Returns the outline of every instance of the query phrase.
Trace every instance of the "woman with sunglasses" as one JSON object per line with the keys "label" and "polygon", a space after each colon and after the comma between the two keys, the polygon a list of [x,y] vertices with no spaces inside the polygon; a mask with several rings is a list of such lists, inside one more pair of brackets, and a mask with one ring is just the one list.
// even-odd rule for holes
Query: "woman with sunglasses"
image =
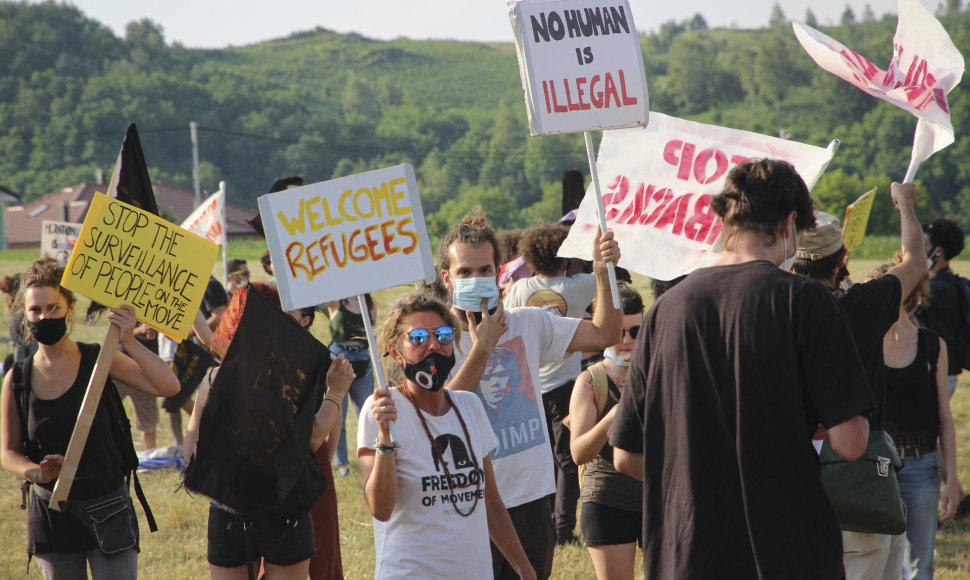
{"label": "woman with sunglasses", "polygon": [[585,476],[581,467],[580,526],[598,579],[633,579],[637,542],[641,542],[642,512],[642,483],[630,476],[619,472],[614,468],[612,448],[607,442],[608,434],[629,368],[635,340],[640,329],[644,308],[642,298],[636,290],[621,282],[618,286],[623,315],[623,332],[620,342],[606,349],[604,359],[581,373],[572,390],[569,409],[570,447],[573,459],[579,467],[585,465]]}
{"label": "woman with sunglasses", "polygon": [[[394,363],[387,365],[390,379],[400,383],[395,387],[376,390],[365,402],[358,431],[358,454],[363,480],[364,495],[373,517],[376,554],[375,579],[439,579],[492,577],[490,538],[502,551],[522,578],[536,578],[523,550],[496,487],[489,454],[498,444],[481,402],[474,393],[442,389],[455,363],[454,352],[458,320],[448,307],[426,291],[417,291],[393,304],[379,332],[379,346]],[[392,442],[390,422],[395,424]]]}

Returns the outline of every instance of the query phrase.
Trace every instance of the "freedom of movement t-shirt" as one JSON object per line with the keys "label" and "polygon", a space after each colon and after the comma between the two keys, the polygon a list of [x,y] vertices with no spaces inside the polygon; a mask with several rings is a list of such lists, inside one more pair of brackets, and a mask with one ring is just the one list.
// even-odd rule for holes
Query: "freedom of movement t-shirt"
{"label": "freedom of movement t-shirt", "polygon": [[874,408],[874,402],[844,315],[829,291],[816,281],[784,272],[766,260],[697,270],[659,299],[645,318],[610,436],[614,448],[643,453],[644,498],[643,529],[644,572],[647,578],[834,579],[843,577],[840,527],[820,480],[818,459],[810,440],[819,422],[828,428]]}
{"label": "freedom of movement t-shirt", "polygon": [[[441,417],[422,413],[456,487],[452,488],[412,403],[397,389],[390,389],[398,413],[392,434],[402,446],[396,455],[398,485],[396,503],[388,522],[373,521],[376,556],[375,578],[384,580],[395,579],[452,580],[458,578],[488,578],[492,572],[485,498],[484,461],[497,443],[479,399],[470,392],[449,392],[466,424],[471,441],[467,440],[457,415],[452,408]],[[361,410],[358,434],[358,447],[373,449],[379,431],[372,412],[373,396],[369,396]],[[456,512],[468,513],[474,506],[474,510],[467,518]]]}
{"label": "freedom of movement t-shirt", "polygon": [[[540,365],[562,359],[581,320],[555,316],[536,308],[510,308],[505,311],[508,328],[489,357],[482,377],[475,391],[482,400],[490,423],[499,444],[492,456],[497,487],[507,508],[515,507],[555,493],[554,469],[538,375]],[[456,371],[468,353],[456,347]],[[471,345],[470,333],[463,331],[462,344]]]}

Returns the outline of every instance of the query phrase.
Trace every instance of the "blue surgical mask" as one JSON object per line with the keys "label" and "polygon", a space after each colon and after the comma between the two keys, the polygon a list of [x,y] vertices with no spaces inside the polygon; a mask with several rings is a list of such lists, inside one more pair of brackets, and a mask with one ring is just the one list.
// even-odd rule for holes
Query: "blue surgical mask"
{"label": "blue surgical mask", "polygon": [[453,278],[453,305],[463,311],[481,312],[482,299],[488,299],[488,309],[491,310],[497,306],[499,299],[499,293],[495,277],[474,277],[470,278]]}
{"label": "blue surgical mask", "polygon": [[630,361],[622,360],[611,348],[607,348],[604,352],[604,357],[612,362],[617,365],[622,367],[626,367],[630,366]]}

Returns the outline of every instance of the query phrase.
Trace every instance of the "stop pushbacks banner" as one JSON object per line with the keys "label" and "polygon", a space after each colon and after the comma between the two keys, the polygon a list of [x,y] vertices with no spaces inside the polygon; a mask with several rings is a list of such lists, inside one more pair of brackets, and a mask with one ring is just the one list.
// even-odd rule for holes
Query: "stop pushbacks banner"
{"label": "stop pushbacks banner", "polygon": [[[602,195],[606,221],[624,252],[620,265],[645,276],[662,280],[669,280],[714,262],[722,225],[710,208],[710,197],[721,192],[730,167],[752,158],[777,158],[791,162],[811,189],[832,159],[833,150],[743,131],[692,122],[652,112],[650,125],[644,129],[629,129],[606,132],[601,143],[596,166],[604,187]],[[592,242],[599,226],[595,199],[588,191],[577,213],[577,220],[559,251],[559,256],[589,259]]]}

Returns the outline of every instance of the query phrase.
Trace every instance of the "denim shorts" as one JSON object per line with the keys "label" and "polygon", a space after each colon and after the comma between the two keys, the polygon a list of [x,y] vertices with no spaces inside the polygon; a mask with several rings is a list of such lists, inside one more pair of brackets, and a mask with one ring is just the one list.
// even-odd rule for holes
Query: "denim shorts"
{"label": "denim shorts", "polygon": [[250,535],[253,550],[251,555],[254,560],[261,557],[271,564],[279,566],[287,566],[307,560],[316,554],[311,517],[308,513],[297,519],[288,520],[271,514],[262,514],[253,518],[246,518],[216,506],[209,507],[207,559],[210,564],[221,567],[239,567],[247,564],[246,545],[246,534]]}

